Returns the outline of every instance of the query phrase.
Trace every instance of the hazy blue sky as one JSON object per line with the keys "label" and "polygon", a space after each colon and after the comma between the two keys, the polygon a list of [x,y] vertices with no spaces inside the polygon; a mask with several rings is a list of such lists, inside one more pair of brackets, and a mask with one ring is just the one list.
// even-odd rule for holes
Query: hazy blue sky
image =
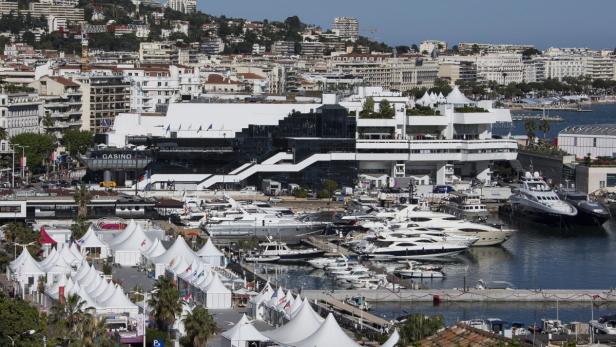
{"label": "hazy blue sky", "polygon": [[[392,44],[411,44],[426,39],[444,39],[451,45],[461,41],[473,41],[497,43],[530,43],[542,48],[552,46],[571,47],[616,48],[616,30],[614,16],[616,12],[616,1],[612,0],[369,0],[200,0],[198,8],[207,13],[252,19],[282,19],[296,14],[306,23],[318,24],[327,29],[335,16],[352,16],[360,19],[360,34]],[[377,29],[376,33],[371,33],[372,29]]]}

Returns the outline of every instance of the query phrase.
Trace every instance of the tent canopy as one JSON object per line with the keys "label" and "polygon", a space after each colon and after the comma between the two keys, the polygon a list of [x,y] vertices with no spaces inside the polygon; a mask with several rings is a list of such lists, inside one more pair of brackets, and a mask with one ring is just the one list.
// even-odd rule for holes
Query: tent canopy
{"label": "tent canopy", "polygon": [[331,312],[321,326],[314,332],[314,333],[302,340],[294,343],[289,344],[296,347],[326,347],[330,346],[343,347],[357,347],[361,346],[348,336],[340,327]]}
{"label": "tent canopy", "polygon": [[287,344],[296,341],[303,340],[315,332],[322,324],[324,320],[314,311],[306,298],[305,298],[301,305],[296,315],[286,324],[274,330],[265,331],[264,334],[272,340],[281,344]]}
{"label": "tent canopy", "polygon": [[386,342],[381,345],[381,347],[395,347],[395,345],[399,342],[400,338],[400,336],[397,329],[395,329],[391,336],[390,336]]}
{"label": "tent canopy", "polygon": [[453,90],[447,95],[446,100],[448,104],[461,105],[465,105],[474,104],[475,102],[469,99],[459,90],[458,86],[455,86]]}
{"label": "tent canopy", "polygon": [[251,323],[244,313],[240,320],[230,329],[222,333],[223,337],[233,342],[252,341],[260,341],[265,342],[270,340],[258,331]]}

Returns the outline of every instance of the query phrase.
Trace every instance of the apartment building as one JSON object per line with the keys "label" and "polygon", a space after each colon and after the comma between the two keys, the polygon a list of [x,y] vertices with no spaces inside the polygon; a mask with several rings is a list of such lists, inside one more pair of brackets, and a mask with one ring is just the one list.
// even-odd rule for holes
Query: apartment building
{"label": "apartment building", "polygon": [[113,126],[116,116],[121,113],[130,111],[130,82],[124,80],[123,75],[118,70],[93,67],[91,71],[87,72],[79,72],[73,75],[75,80],[79,83],[82,94],[82,130],[89,130],[95,133],[102,133],[107,131]]}
{"label": "apartment building", "polygon": [[593,79],[600,79],[609,80],[613,79],[614,73],[614,59],[610,56],[604,56],[597,54],[594,54],[583,57],[584,71],[584,75],[588,76]]}
{"label": "apartment building", "polygon": [[521,54],[513,53],[490,53],[479,55],[465,55],[443,56],[441,61],[454,61],[461,62],[463,61],[472,63],[476,66],[477,74],[477,81],[482,82],[495,82],[499,84],[504,85],[511,83],[521,83],[524,79],[524,71],[525,69]]}
{"label": "apartment building", "polygon": [[287,56],[296,54],[295,47],[295,43],[292,41],[277,41],[272,44],[271,51],[273,55],[278,56]]}
{"label": "apartment building", "polygon": [[476,50],[483,54],[488,53],[511,53],[520,54],[528,49],[534,48],[534,45],[514,44],[493,44],[465,42],[458,43],[458,50],[460,54],[470,54],[475,53]]}
{"label": "apartment building", "polygon": [[214,55],[219,54],[223,52],[225,48],[225,44],[223,40],[219,37],[213,37],[208,39],[201,43],[201,51],[203,54],[210,55]]}
{"label": "apartment building", "polygon": [[175,11],[178,11],[183,13],[188,14],[196,12],[196,0],[169,0],[167,3],[167,7]]}
{"label": "apartment building", "polygon": [[45,131],[53,134],[58,138],[62,138],[63,132],[69,129],[81,129],[82,105],[82,94],[79,84],[67,78],[59,76],[44,76],[28,85],[35,89],[43,103],[44,117],[49,117],[53,122],[52,126],[42,124]]}
{"label": "apartment building", "polygon": [[545,79],[554,79],[561,80],[567,77],[579,77],[584,75],[586,71],[584,57],[576,55],[562,55],[558,56],[548,56],[543,59],[544,71],[544,75]]}
{"label": "apartment building", "polygon": [[455,83],[458,81],[465,81],[469,82],[477,80],[477,68],[474,62],[466,61],[439,61],[438,68],[438,72],[437,77],[448,81],[451,83]]}
{"label": "apartment building", "polygon": [[359,35],[359,23],[356,18],[346,17],[336,17],[333,22],[331,29],[334,34],[340,39],[344,41],[350,41],[354,42],[358,39]]}
{"label": "apartment building", "polygon": [[326,49],[326,45],[324,43],[320,42],[314,42],[304,41],[306,42],[301,42],[301,54],[302,56],[313,57],[320,57],[324,54]]}
{"label": "apartment building", "polygon": [[443,53],[447,51],[447,42],[443,41],[435,40],[425,40],[420,43],[419,48],[419,52],[422,53],[432,54],[433,51],[437,51],[439,53]]}
{"label": "apartment building", "polygon": [[141,42],[139,50],[139,59],[141,63],[148,64],[164,64],[168,65],[172,63],[173,58],[177,51],[176,47],[173,43],[169,42]]}
{"label": "apartment building", "polygon": [[0,127],[5,129],[9,138],[24,133],[41,133],[41,128],[40,124],[43,116],[43,109],[42,102],[37,94],[31,94],[22,93],[18,94],[0,94]]}

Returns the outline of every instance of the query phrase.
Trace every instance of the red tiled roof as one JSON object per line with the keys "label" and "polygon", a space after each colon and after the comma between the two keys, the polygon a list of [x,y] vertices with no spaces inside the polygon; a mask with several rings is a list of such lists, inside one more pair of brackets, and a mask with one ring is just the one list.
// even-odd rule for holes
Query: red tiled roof
{"label": "red tiled roof", "polygon": [[[511,339],[489,332],[470,327],[464,324],[459,323],[451,327],[442,330],[433,335],[418,342],[417,346],[427,347],[471,346],[475,347],[508,346],[512,341]],[[527,346],[523,342],[519,341],[521,346]]]}
{"label": "red tiled roof", "polygon": [[238,73],[237,75],[245,79],[264,79],[266,78],[262,76],[254,73],[250,73],[250,72],[248,73]]}
{"label": "red tiled roof", "polygon": [[70,87],[79,87],[79,84],[78,84],[67,78],[59,76],[51,76],[49,78],[65,86]]}

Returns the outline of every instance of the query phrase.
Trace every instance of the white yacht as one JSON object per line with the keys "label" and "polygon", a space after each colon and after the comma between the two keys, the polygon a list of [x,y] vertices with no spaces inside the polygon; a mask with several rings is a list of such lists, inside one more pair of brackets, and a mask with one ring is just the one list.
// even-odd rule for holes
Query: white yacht
{"label": "white yacht", "polygon": [[260,244],[262,250],[259,254],[259,256],[264,257],[280,257],[279,261],[304,261],[309,259],[323,256],[324,252],[315,248],[311,248],[307,249],[303,248],[299,249],[292,249],[288,247],[286,243],[282,242],[274,241],[270,240],[269,242],[265,242]]}
{"label": "white yacht", "polygon": [[444,257],[456,255],[465,251],[468,247],[460,244],[434,240],[433,238],[417,237],[399,241],[391,240],[377,240],[365,247],[363,252],[367,257],[375,259],[419,259]]}
{"label": "white yacht", "polygon": [[458,235],[441,231],[420,227],[415,227],[413,228],[400,228],[390,231],[382,231],[378,233],[378,239],[401,240],[418,237],[424,237],[431,238],[435,240],[456,243],[469,247],[475,244],[480,238],[475,236]]}
{"label": "white yacht", "polygon": [[407,267],[396,271],[401,277],[406,278],[444,278],[445,275],[440,266],[421,265],[412,261],[407,262]]}
{"label": "white yacht", "polygon": [[438,232],[442,232],[454,236],[477,237],[478,239],[472,246],[492,246],[502,244],[510,238],[514,230],[501,227],[484,224],[470,222],[459,218],[451,214],[421,210],[415,205],[406,205],[393,212],[386,212],[381,214],[390,222],[376,222],[372,221],[363,223],[360,222],[360,225],[374,229],[386,230],[397,225],[399,229],[407,229],[414,228],[421,231],[421,227],[427,232],[431,231]]}
{"label": "white yacht", "polygon": [[604,316],[597,320],[592,320],[589,322],[590,328],[594,334],[599,334],[616,335],[616,315],[609,316]]}
{"label": "white yacht", "polygon": [[253,205],[247,208],[229,199],[233,206],[231,209],[211,214],[206,217],[201,224],[201,228],[203,229],[211,236],[230,239],[239,238],[254,237],[261,240],[265,240],[269,235],[281,240],[297,240],[308,235],[321,232],[325,228],[325,223],[309,221],[302,218],[279,211],[268,209],[263,209]]}
{"label": "white yacht", "polygon": [[517,214],[523,215],[536,221],[546,223],[563,221],[563,219],[576,216],[578,212],[576,208],[571,204],[560,199],[559,197],[540,176],[538,172],[532,173],[526,172],[520,188],[510,197],[512,211]]}

